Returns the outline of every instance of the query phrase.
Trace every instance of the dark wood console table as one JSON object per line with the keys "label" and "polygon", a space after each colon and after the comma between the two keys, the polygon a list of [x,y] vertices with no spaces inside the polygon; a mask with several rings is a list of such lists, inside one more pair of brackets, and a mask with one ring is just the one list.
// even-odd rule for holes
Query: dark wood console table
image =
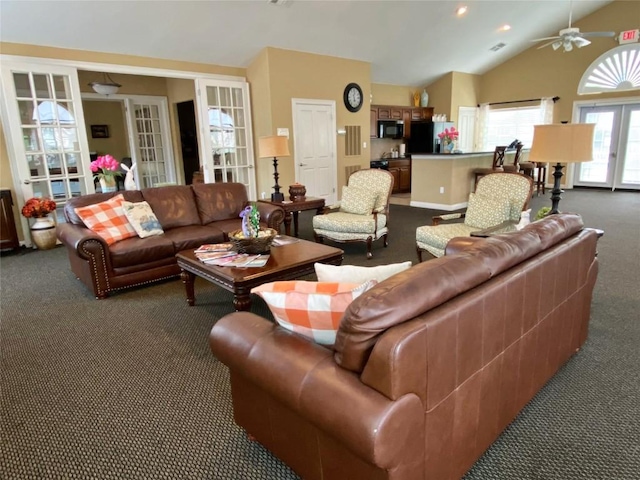
{"label": "dark wood console table", "polygon": [[273,204],[282,207],[285,212],[285,217],[284,222],[286,235],[291,236],[291,223],[293,217],[294,229],[294,233],[295,237],[298,237],[298,215],[300,211],[312,210],[316,210],[317,214],[321,214],[325,206],[325,199],[317,197],[305,197],[305,200],[287,201],[282,202],[266,200],[259,200],[260,202]]}

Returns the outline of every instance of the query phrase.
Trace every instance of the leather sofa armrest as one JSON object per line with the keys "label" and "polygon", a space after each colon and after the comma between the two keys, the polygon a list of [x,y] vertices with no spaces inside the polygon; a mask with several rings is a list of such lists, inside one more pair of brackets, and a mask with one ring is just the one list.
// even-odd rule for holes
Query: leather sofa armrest
{"label": "leather sofa armrest", "polygon": [[108,246],[104,239],[86,227],[69,223],[61,223],[56,226],[56,234],[59,240],[66,246],[76,251],[79,256],[84,259],[91,259],[87,251],[99,249],[108,254]]}
{"label": "leather sofa armrest", "polygon": [[333,360],[333,351],[312,342],[299,335],[287,331],[267,320],[251,313],[240,312],[225,316],[213,326],[210,336],[210,347],[215,356],[230,368],[250,380],[326,434],[341,441],[349,450],[382,468],[392,468],[400,458],[418,454],[409,445],[424,445],[424,410],[420,399],[412,393],[393,401],[361,382],[357,374],[339,367]]}
{"label": "leather sofa armrest", "polygon": [[255,202],[259,211],[261,220],[265,222],[269,228],[272,228],[279,232],[280,225],[284,222],[285,213],[282,207],[268,203],[262,202]]}
{"label": "leather sofa armrest", "polygon": [[482,237],[470,237],[455,237],[450,240],[445,247],[445,256],[454,254],[459,253],[476,244],[479,242],[485,241],[486,239]]}

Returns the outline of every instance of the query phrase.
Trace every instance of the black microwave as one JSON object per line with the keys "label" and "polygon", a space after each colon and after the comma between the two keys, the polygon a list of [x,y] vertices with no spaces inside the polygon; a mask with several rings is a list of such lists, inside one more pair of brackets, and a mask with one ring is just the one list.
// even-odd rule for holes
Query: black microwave
{"label": "black microwave", "polygon": [[402,139],[404,131],[404,122],[401,120],[378,120],[378,133],[377,137],[381,138]]}

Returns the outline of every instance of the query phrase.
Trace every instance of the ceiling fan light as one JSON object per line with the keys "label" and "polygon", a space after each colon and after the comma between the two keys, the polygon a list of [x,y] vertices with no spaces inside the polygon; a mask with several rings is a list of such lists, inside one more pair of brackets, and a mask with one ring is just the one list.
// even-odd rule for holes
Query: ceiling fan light
{"label": "ceiling fan light", "polygon": [[552,44],[552,47],[554,51],[559,49],[562,45],[563,44],[562,41],[557,41]]}

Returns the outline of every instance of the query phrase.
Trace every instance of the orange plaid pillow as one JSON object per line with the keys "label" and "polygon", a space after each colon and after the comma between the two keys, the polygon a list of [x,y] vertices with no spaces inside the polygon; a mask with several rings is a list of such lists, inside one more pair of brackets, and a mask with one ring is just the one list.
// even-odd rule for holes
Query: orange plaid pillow
{"label": "orange plaid pillow", "polygon": [[377,283],[374,279],[363,284],[353,283],[340,283],[297,281],[289,281],[271,282],[254,288],[250,291],[259,295],[265,300],[275,319],[283,328],[300,334],[320,344],[333,345],[335,341],[336,333],[345,310],[352,301]]}
{"label": "orange plaid pillow", "polygon": [[76,214],[79,216],[88,228],[100,236],[110,245],[118,241],[138,235],[135,230],[126,217],[122,206],[124,199],[123,195],[119,194],[103,202],[83,207],[79,207],[75,209]]}

